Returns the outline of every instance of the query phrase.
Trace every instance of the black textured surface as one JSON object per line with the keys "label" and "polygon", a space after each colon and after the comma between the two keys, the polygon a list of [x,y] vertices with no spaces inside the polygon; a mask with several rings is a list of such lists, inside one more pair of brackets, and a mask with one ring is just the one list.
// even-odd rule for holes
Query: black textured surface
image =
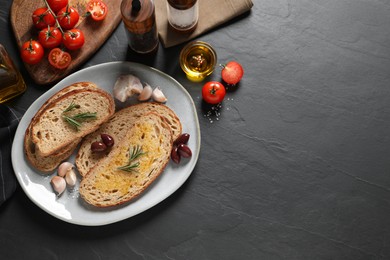
{"label": "black textured surface", "polygon": [[[150,65],[176,78],[190,93],[196,104],[202,135],[201,155],[192,176],[176,193],[155,207],[137,216],[115,224],[101,227],[84,227],[68,224],[52,217],[34,205],[19,187],[11,199],[0,207],[0,259],[275,259],[390,259],[390,2],[385,0],[303,0],[299,1],[279,0],[255,0],[251,12],[199,38],[215,46],[220,64],[233,59],[240,61],[245,69],[245,76],[237,88],[230,88],[220,110],[216,113],[202,103],[200,93],[202,83],[190,83],[179,68],[178,58],[182,45],[168,49],[160,47],[155,57],[146,59],[128,51],[123,23],[91,59],[83,67],[110,61],[128,60]],[[10,1],[1,0],[0,21],[0,42],[8,49],[28,84],[28,92],[8,104],[19,109],[25,109],[50,86],[36,86],[23,68],[9,22]],[[209,80],[220,80],[219,73],[214,73]]]}

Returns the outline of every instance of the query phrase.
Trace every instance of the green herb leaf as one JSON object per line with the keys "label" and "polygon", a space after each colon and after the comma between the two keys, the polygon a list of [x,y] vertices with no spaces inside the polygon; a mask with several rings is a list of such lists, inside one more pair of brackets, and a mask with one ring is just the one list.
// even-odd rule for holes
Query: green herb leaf
{"label": "green herb leaf", "polygon": [[136,168],[139,167],[140,163],[139,162],[133,163],[132,162],[142,155],[146,154],[146,152],[143,152],[142,147],[141,147],[138,145],[132,149],[130,146],[129,153],[129,161],[128,165],[122,166],[117,168],[117,169],[129,172],[136,171],[135,167]]}
{"label": "green herb leaf", "polygon": [[135,148],[136,149],[130,149],[130,162],[136,159],[140,156],[146,153],[142,151],[142,146],[141,148],[138,144]]}
{"label": "green herb leaf", "polygon": [[76,128],[76,130],[79,130],[79,127],[81,127],[81,121],[92,118],[95,119],[96,119],[96,114],[98,113],[94,112],[96,113],[83,113],[77,114],[73,116],[68,116],[63,114],[62,116],[66,121],[67,122],[72,126]]}
{"label": "green herb leaf", "polygon": [[119,167],[117,169],[129,172],[136,171],[135,167],[136,168],[139,167],[140,163],[138,162],[134,164],[131,164]]}
{"label": "green herb leaf", "polygon": [[86,112],[88,113],[82,113],[74,115],[72,118],[76,120],[77,119],[83,120],[91,118],[95,118],[94,119],[96,118],[96,114],[98,114],[96,112],[92,113]]}
{"label": "green herb leaf", "polygon": [[76,108],[79,108],[80,106],[74,103],[74,101],[72,101],[72,102],[63,112],[63,113],[68,112]]}
{"label": "green herb leaf", "polygon": [[81,124],[75,120],[71,117],[65,116],[67,115],[62,115],[63,117],[66,121],[67,122],[72,126],[76,128],[78,131],[79,127],[81,127]]}

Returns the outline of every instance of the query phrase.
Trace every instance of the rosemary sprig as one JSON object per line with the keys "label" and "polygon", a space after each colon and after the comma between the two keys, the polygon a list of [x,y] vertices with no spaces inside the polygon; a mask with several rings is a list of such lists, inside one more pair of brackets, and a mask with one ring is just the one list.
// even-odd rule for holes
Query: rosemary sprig
{"label": "rosemary sprig", "polygon": [[72,116],[68,116],[63,113],[65,113],[73,110],[77,108],[80,108],[80,105],[76,104],[73,100],[72,102],[63,112],[62,116],[65,120],[65,121],[78,130],[79,130],[79,127],[81,127],[81,121],[88,119],[96,119],[96,112],[92,113],[87,112],[85,113],[80,113]]}
{"label": "rosemary sprig", "polygon": [[95,119],[96,117],[96,112],[94,113],[83,113],[77,114],[73,116],[68,116],[63,114],[62,116],[70,125],[74,127],[75,127],[78,131],[80,126],[81,128],[81,121],[88,119]]}
{"label": "rosemary sprig", "polygon": [[80,106],[74,103],[74,101],[72,101],[72,103],[62,112],[64,113],[68,112],[76,108],[79,108]]}
{"label": "rosemary sprig", "polygon": [[143,152],[142,147],[141,147],[138,145],[132,149],[130,146],[129,153],[129,162],[127,165],[119,167],[116,169],[129,172],[136,171],[136,168],[139,167],[140,163],[139,162],[133,163],[132,162],[142,155],[146,154],[146,152]]}

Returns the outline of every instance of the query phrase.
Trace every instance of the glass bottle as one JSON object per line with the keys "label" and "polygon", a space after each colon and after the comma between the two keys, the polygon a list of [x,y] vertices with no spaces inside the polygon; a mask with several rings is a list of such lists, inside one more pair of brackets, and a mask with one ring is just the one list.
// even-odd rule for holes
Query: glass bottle
{"label": "glass bottle", "polygon": [[189,33],[195,30],[198,22],[199,14],[198,0],[167,0],[167,4],[168,18],[169,24],[177,31],[185,33]]}
{"label": "glass bottle", "polygon": [[26,88],[26,85],[19,71],[15,66],[3,45],[0,44],[0,103],[3,103],[25,92]]}
{"label": "glass bottle", "polygon": [[159,41],[158,42],[158,37],[155,14],[155,8],[153,0],[122,0],[121,5],[121,11],[122,19],[127,30],[128,39],[130,48],[139,53],[143,54],[150,53],[157,50]]}

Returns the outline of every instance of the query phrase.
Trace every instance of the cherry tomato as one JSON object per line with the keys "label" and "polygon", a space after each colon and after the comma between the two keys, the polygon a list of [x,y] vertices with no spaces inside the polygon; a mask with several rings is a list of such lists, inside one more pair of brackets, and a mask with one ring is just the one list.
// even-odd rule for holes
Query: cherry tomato
{"label": "cherry tomato", "polygon": [[67,49],[71,50],[75,50],[80,49],[83,45],[85,41],[83,32],[80,30],[75,28],[65,32],[63,36],[63,43]]}
{"label": "cherry tomato", "polygon": [[68,0],[47,0],[47,2],[50,7],[53,11],[54,12],[56,13],[57,12],[68,5]]}
{"label": "cherry tomato", "polygon": [[48,59],[50,64],[54,67],[58,69],[63,69],[67,68],[70,64],[72,59],[71,60],[71,56],[69,53],[64,51],[59,48],[54,48],[49,52]]}
{"label": "cherry tomato", "polygon": [[67,6],[61,9],[57,14],[57,18],[59,23],[62,28],[62,29],[67,30],[74,28],[79,20],[79,15],[78,11],[74,8],[67,5]]}
{"label": "cherry tomato", "polygon": [[41,61],[42,58],[44,54],[44,50],[42,46],[38,41],[31,40],[26,42],[22,45],[22,46],[20,51],[22,60],[26,63],[29,64],[36,64]]}
{"label": "cherry tomato", "polygon": [[60,30],[58,28],[54,27],[47,27],[49,28],[42,29],[39,33],[38,37],[39,41],[44,48],[52,48],[56,47],[60,45],[62,41],[62,34]]}
{"label": "cherry tomato", "polygon": [[44,7],[40,7],[42,8],[38,8],[33,12],[32,16],[32,20],[34,25],[37,29],[43,29],[49,26],[53,26],[55,24],[55,20],[54,15],[50,12],[48,8]]}
{"label": "cherry tomato", "polygon": [[244,71],[240,63],[239,63],[235,61],[231,61],[226,64],[227,65],[222,65],[223,68],[221,72],[222,79],[228,84],[233,85],[237,84],[241,79],[243,77]]}
{"label": "cherry tomato", "polygon": [[106,17],[108,10],[108,9],[107,5],[103,2],[99,0],[92,0],[88,2],[87,7],[87,11],[92,18],[93,20],[98,21],[102,20]]}
{"label": "cherry tomato", "polygon": [[213,104],[217,104],[223,101],[223,100],[225,96],[226,92],[225,88],[222,83],[215,81],[210,81],[205,84],[202,89],[202,96],[204,100],[208,103]]}

